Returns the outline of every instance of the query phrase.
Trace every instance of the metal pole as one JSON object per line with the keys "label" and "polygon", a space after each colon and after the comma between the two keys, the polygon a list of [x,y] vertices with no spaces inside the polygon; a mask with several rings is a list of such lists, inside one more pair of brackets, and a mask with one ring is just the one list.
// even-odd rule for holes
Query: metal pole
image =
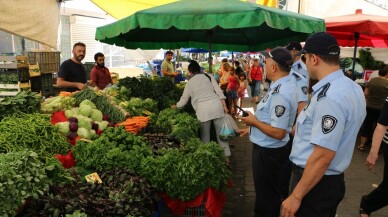
{"label": "metal pole", "polygon": [[212,73],[212,54],[211,56],[212,52],[212,44],[211,42],[212,32],[209,32],[209,36],[208,34],[209,40],[208,48],[209,55],[208,59],[209,69],[209,73]]}
{"label": "metal pole", "polygon": [[355,71],[356,57],[357,51],[358,41],[360,33],[359,32],[355,32],[354,35],[355,39],[354,52],[353,58],[352,71],[352,79],[355,80]]}

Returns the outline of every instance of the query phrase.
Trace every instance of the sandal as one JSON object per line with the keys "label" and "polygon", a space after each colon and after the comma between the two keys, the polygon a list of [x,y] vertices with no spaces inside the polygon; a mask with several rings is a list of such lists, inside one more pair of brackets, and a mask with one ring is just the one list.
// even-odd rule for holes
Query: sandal
{"label": "sandal", "polygon": [[358,145],[357,148],[359,151],[364,152],[364,145]]}
{"label": "sandal", "polygon": [[370,215],[370,213],[365,212],[361,207],[359,210],[360,217],[366,217],[363,215],[367,215],[367,217],[371,216]]}

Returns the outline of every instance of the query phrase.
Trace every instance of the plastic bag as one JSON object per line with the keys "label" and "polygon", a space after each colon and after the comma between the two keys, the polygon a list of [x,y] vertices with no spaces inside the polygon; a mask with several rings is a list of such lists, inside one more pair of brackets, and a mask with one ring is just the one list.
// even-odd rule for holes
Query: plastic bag
{"label": "plastic bag", "polygon": [[219,133],[219,137],[220,139],[225,141],[229,141],[236,137],[236,131],[239,129],[234,119],[228,114],[226,114],[221,120],[221,128]]}

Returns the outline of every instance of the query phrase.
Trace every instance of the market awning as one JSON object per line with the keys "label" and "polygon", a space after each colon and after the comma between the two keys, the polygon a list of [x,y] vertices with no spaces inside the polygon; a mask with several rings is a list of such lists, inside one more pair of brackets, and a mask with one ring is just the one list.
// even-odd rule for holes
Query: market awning
{"label": "market awning", "polygon": [[[159,1],[151,0],[90,0],[110,15],[118,20],[124,18],[133,14],[138,11],[158,6],[174,2],[179,0],[157,0]],[[277,7],[278,0],[259,0],[255,1],[249,0],[244,1],[256,2],[255,3],[272,7]]]}
{"label": "market awning", "polygon": [[59,20],[59,5],[57,1],[53,0],[40,0],[38,6],[36,1],[24,0],[13,1],[5,0],[0,0],[0,30],[24,37],[25,38],[45,44],[53,48],[57,48],[57,44]]}

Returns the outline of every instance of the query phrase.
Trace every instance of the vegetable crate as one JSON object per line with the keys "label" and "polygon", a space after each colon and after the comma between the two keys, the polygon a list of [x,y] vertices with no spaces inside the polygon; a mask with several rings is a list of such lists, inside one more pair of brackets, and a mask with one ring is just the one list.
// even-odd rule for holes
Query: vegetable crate
{"label": "vegetable crate", "polygon": [[0,56],[0,69],[10,69],[27,68],[28,70],[28,58],[25,56]]}
{"label": "vegetable crate", "polygon": [[60,52],[42,52],[38,51],[40,52],[27,52],[28,58],[30,64],[39,64],[40,71],[42,74],[49,73],[57,72],[59,71],[60,63]]}
{"label": "vegetable crate", "polygon": [[14,96],[19,92],[23,90],[30,90],[31,86],[30,82],[20,83],[20,82],[16,84],[0,84],[0,98],[8,96]]}
{"label": "vegetable crate", "polygon": [[41,76],[31,78],[31,91],[36,92],[41,92],[42,94],[42,96],[54,96],[55,94],[55,90],[53,84],[53,73],[48,73],[44,74],[41,74]]}
{"label": "vegetable crate", "polygon": [[162,217],[205,217],[206,215],[205,201],[203,201],[201,205],[197,207],[188,208],[186,209],[184,214],[179,216],[174,216],[170,210],[162,200],[159,205],[159,216]]}
{"label": "vegetable crate", "polygon": [[23,68],[10,68],[6,69],[4,68],[0,68],[0,83],[11,84],[16,84],[19,82],[27,82],[30,80],[28,64],[27,67]]}

